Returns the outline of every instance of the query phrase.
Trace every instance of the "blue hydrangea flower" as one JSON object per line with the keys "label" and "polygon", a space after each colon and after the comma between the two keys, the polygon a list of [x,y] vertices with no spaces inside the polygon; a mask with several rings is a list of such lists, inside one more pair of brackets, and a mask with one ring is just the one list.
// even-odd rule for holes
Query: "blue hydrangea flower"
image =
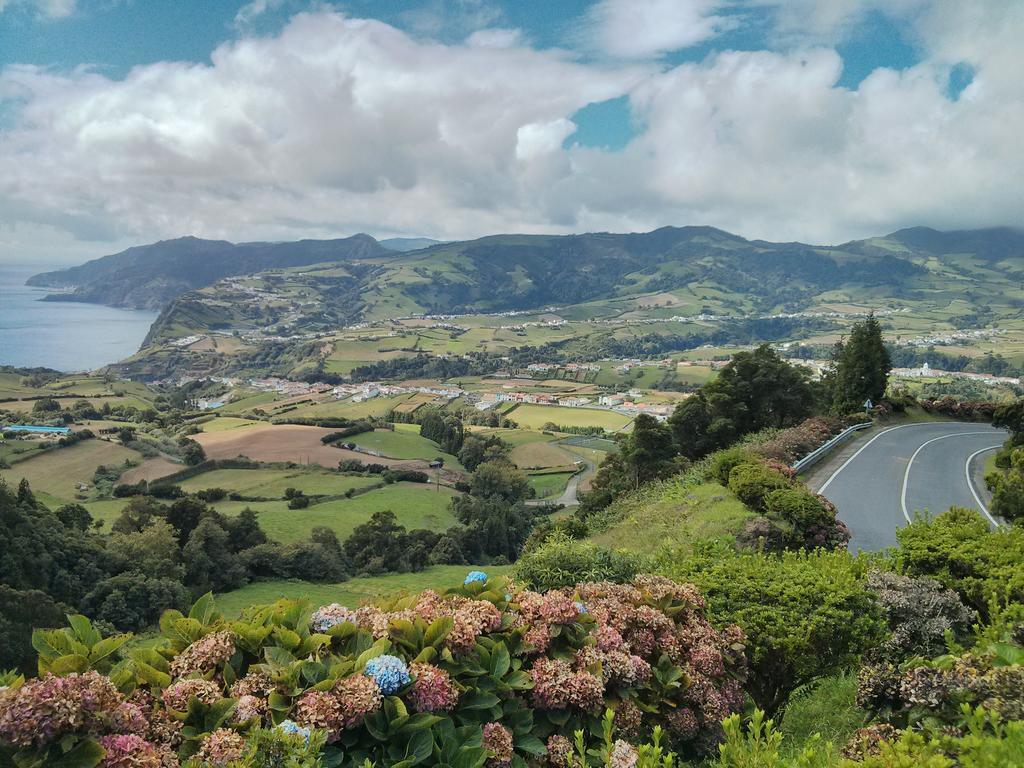
{"label": "blue hydrangea flower", "polygon": [[286,719],[276,726],[284,732],[290,735],[300,735],[308,742],[310,738],[311,732],[309,728],[302,727],[290,719]]}
{"label": "blue hydrangea flower", "polygon": [[576,600],[574,604],[579,614],[583,614],[587,613],[587,609],[583,602]]}
{"label": "blue hydrangea flower", "polygon": [[356,623],[355,618],[355,613],[349,609],[345,607],[335,603],[320,608],[310,616],[310,626],[314,632],[323,633],[328,631],[333,627],[345,622]]}
{"label": "blue hydrangea flower", "polygon": [[389,655],[382,655],[371,659],[367,662],[364,672],[376,682],[383,695],[391,695],[406,685],[410,684],[411,679],[408,669],[404,661],[397,657]]}
{"label": "blue hydrangea flower", "polygon": [[464,585],[468,585],[475,582],[486,582],[488,577],[486,573],[481,571],[470,571],[464,580]]}

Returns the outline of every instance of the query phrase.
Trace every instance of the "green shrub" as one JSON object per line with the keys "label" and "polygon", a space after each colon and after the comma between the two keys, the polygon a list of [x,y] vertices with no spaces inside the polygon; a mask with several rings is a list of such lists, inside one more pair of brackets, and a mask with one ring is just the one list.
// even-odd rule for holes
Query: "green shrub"
{"label": "green shrub", "polygon": [[723,486],[728,486],[731,472],[737,466],[747,464],[757,464],[761,460],[747,448],[741,447],[735,447],[716,452],[705,459],[704,470],[705,479],[713,480]]}
{"label": "green shrub", "polygon": [[518,559],[515,569],[515,578],[526,586],[542,592],[568,587],[580,581],[607,581],[618,583],[630,581],[640,569],[642,559],[626,552],[618,552],[598,546],[590,542],[573,539],[562,532],[556,531],[537,547]]}
{"label": "green shrub", "polygon": [[890,661],[898,664],[913,656],[934,656],[944,651],[948,635],[954,639],[963,638],[969,631],[975,615],[961,602],[957,593],[944,587],[935,580],[923,577],[911,577],[875,569],[868,574],[867,585],[880,604],[892,633],[880,646],[871,652],[872,659]]}
{"label": "green shrub", "polygon": [[965,709],[965,726],[962,732],[952,733],[933,730],[897,732],[864,728],[860,747],[852,745],[844,750],[845,758],[835,756],[835,745],[814,737],[803,745],[787,745],[781,732],[758,709],[744,728],[738,715],[729,716],[723,723],[725,739],[714,768],[955,768],[1000,768],[1021,765],[1024,758],[1024,722],[1003,723],[982,709],[972,711],[969,707]]}
{"label": "green shrub", "polygon": [[765,501],[767,496],[773,491],[792,487],[792,482],[779,472],[761,463],[751,463],[735,465],[729,474],[728,487],[742,502],[756,512],[766,512]]}
{"label": "green shrub", "polygon": [[706,545],[690,557],[680,559],[668,553],[661,557],[660,570],[670,577],[694,582],[706,596],[713,620],[741,626],[747,636],[749,673],[748,691],[759,707],[771,712],[778,711],[793,690],[817,678],[851,668],[863,652],[878,645],[887,631],[878,605],[864,583],[868,560],[841,551],[785,552],[778,556],[760,553],[738,552],[728,545]]}
{"label": "green shrub", "polygon": [[965,603],[980,614],[983,622],[989,621],[991,604],[1024,602],[1024,526],[1014,526],[991,530],[988,521],[975,511],[961,508],[953,508],[934,518],[920,518],[896,532],[899,547],[895,552],[895,566],[908,575],[930,577],[957,592]]}
{"label": "green shrub", "polygon": [[1024,520],[1024,448],[1017,448],[1012,450],[1008,467],[1002,472],[993,472],[986,476],[986,482],[992,493],[991,507],[993,512],[1011,523]]}
{"label": "green shrub", "polygon": [[934,726],[951,730],[965,725],[962,705],[982,706],[1003,720],[1024,720],[1024,647],[1004,636],[999,642],[980,643],[966,653],[942,655],[931,660],[916,659],[899,666],[888,663],[866,665],[859,673],[857,700],[859,705],[893,725],[900,727]]}
{"label": "green shrub", "polygon": [[824,525],[833,520],[834,516],[818,496],[804,486],[795,486],[771,491],[764,497],[764,512],[768,515],[787,521],[802,530],[814,525]]}

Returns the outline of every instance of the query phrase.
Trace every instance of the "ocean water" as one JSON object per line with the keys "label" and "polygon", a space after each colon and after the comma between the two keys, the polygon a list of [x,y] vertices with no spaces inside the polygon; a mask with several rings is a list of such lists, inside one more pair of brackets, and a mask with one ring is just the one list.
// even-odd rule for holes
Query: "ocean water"
{"label": "ocean water", "polygon": [[39,300],[51,290],[28,287],[24,283],[31,275],[51,269],[44,266],[13,266],[0,263],[0,364],[27,367],[43,366],[69,372],[94,369],[132,355],[138,348],[156,317],[156,312],[118,309],[93,304],[64,302],[44,302]]}

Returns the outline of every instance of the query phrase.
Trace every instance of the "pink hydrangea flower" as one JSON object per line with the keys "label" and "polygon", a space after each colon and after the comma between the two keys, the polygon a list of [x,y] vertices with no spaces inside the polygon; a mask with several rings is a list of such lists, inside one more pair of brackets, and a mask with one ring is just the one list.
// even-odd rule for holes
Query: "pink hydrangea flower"
{"label": "pink hydrangea flower", "polygon": [[183,677],[190,674],[205,674],[213,671],[220,665],[229,661],[235,651],[234,634],[228,630],[209,633],[190,645],[170,662],[170,670],[173,677]]}
{"label": "pink hydrangea flower", "polygon": [[506,766],[510,764],[514,756],[513,739],[512,733],[500,723],[493,722],[483,725],[482,745],[491,753],[486,764],[490,766]]}
{"label": "pink hydrangea flower", "polygon": [[459,694],[447,671],[433,665],[425,663],[413,663],[410,667],[413,683],[408,695],[410,703],[416,712],[438,712],[449,711],[456,706]]}
{"label": "pink hydrangea flower", "polygon": [[124,700],[108,679],[91,670],[82,674],[72,674],[61,677],[51,676],[29,681],[17,689],[8,689],[0,692],[0,740],[20,747],[39,746],[68,734],[95,732],[102,728],[112,713],[120,707]]}
{"label": "pink hydrangea flower", "polygon": [[603,701],[604,688],[601,679],[588,672],[575,670],[567,661],[542,658],[536,661],[531,671],[534,684],[531,694],[534,705],[542,709],[559,709],[574,708],[587,711],[599,707]]}
{"label": "pink hydrangea flower", "polygon": [[608,768],[634,768],[638,762],[639,756],[635,749],[627,742],[620,739],[615,742],[608,762]]}
{"label": "pink hydrangea flower", "polygon": [[99,741],[106,753],[100,764],[101,768],[162,768],[162,758],[156,747],[137,735],[129,734],[127,735],[110,735],[102,737]]}
{"label": "pink hydrangea flower", "polygon": [[548,738],[546,745],[548,760],[549,763],[556,768],[567,768],[569,762],[569,758],[573,751],[573,746],[568,738],[560,734],[554,734]]}
{"label": "pink hydrangea flower", "polygon": [[162,700],[167,708],[180,712],[188,711],[189,702],[194,698],[207,705],[212,705],[222,698],[220,686],[215,682],[198,678],[188,678],[175,681],[162,692]]}
{"label": "pink hydrangea flower", "polygon": [[230,729],[220,728],[208,734],[204,740],[196,758],[204,763],[220,768],[233,761],[239,760],[243,757],[245,750],[245,739],[238,733]]}

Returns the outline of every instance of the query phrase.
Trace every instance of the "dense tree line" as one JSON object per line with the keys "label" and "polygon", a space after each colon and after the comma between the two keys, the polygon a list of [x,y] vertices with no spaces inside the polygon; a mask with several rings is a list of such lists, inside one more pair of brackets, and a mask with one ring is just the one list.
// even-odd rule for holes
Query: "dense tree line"
{"label": "dense tree line", "polygon": [[[120,630],[139,630],[153,623],[166,608],[183,608],[193,599],[209,590],[224,591],[237,588],[254,578],[298,578],[315,581],[342,581],[351,568],[334,533],[327,528],[315,528],[309,540],[285,545],[267,540],[253,511],[246,509],[234,518],[222,515],[195,496],[184,496],[167,505],[149,496],[132,497],[112,526],[110,536],[97,534],[90,512],[76,503],[51,510],[37,500],[25,480],[15,492],[0,480],[0,536],[5,543],[0,554],[0,637],[13,637],[11,643],[0,645],[0,668],[25,662],[25,644],[30,625],[55,612],[79,611]],[[23,616],[24,610],[17,607],[19,600],[30,601],[39,611],[38,617]]]}
{"label": "dense tree line", "polygon": [[585,517],[608,506],[616,496],[651,480],[666,477],[681,470],[688,463],[730,446],[749,433],[794,426],[812,415],[831,411],[842,414],[861,409],[866,398],[878,403],[883,398],[891,365],[878,322],[871,315],[866,321],[854,325],[849,339],[836,345],[833,366],[821,382],[812,381],[809,369],[786,362],[767,344],[735,354],[716,379],[701,386],[694,395],[679,403],[666,425],[644,415],[636,419],[632,433],[623,441],[620,451],[604,460],[588,492],[582,496],[580,514]]}

